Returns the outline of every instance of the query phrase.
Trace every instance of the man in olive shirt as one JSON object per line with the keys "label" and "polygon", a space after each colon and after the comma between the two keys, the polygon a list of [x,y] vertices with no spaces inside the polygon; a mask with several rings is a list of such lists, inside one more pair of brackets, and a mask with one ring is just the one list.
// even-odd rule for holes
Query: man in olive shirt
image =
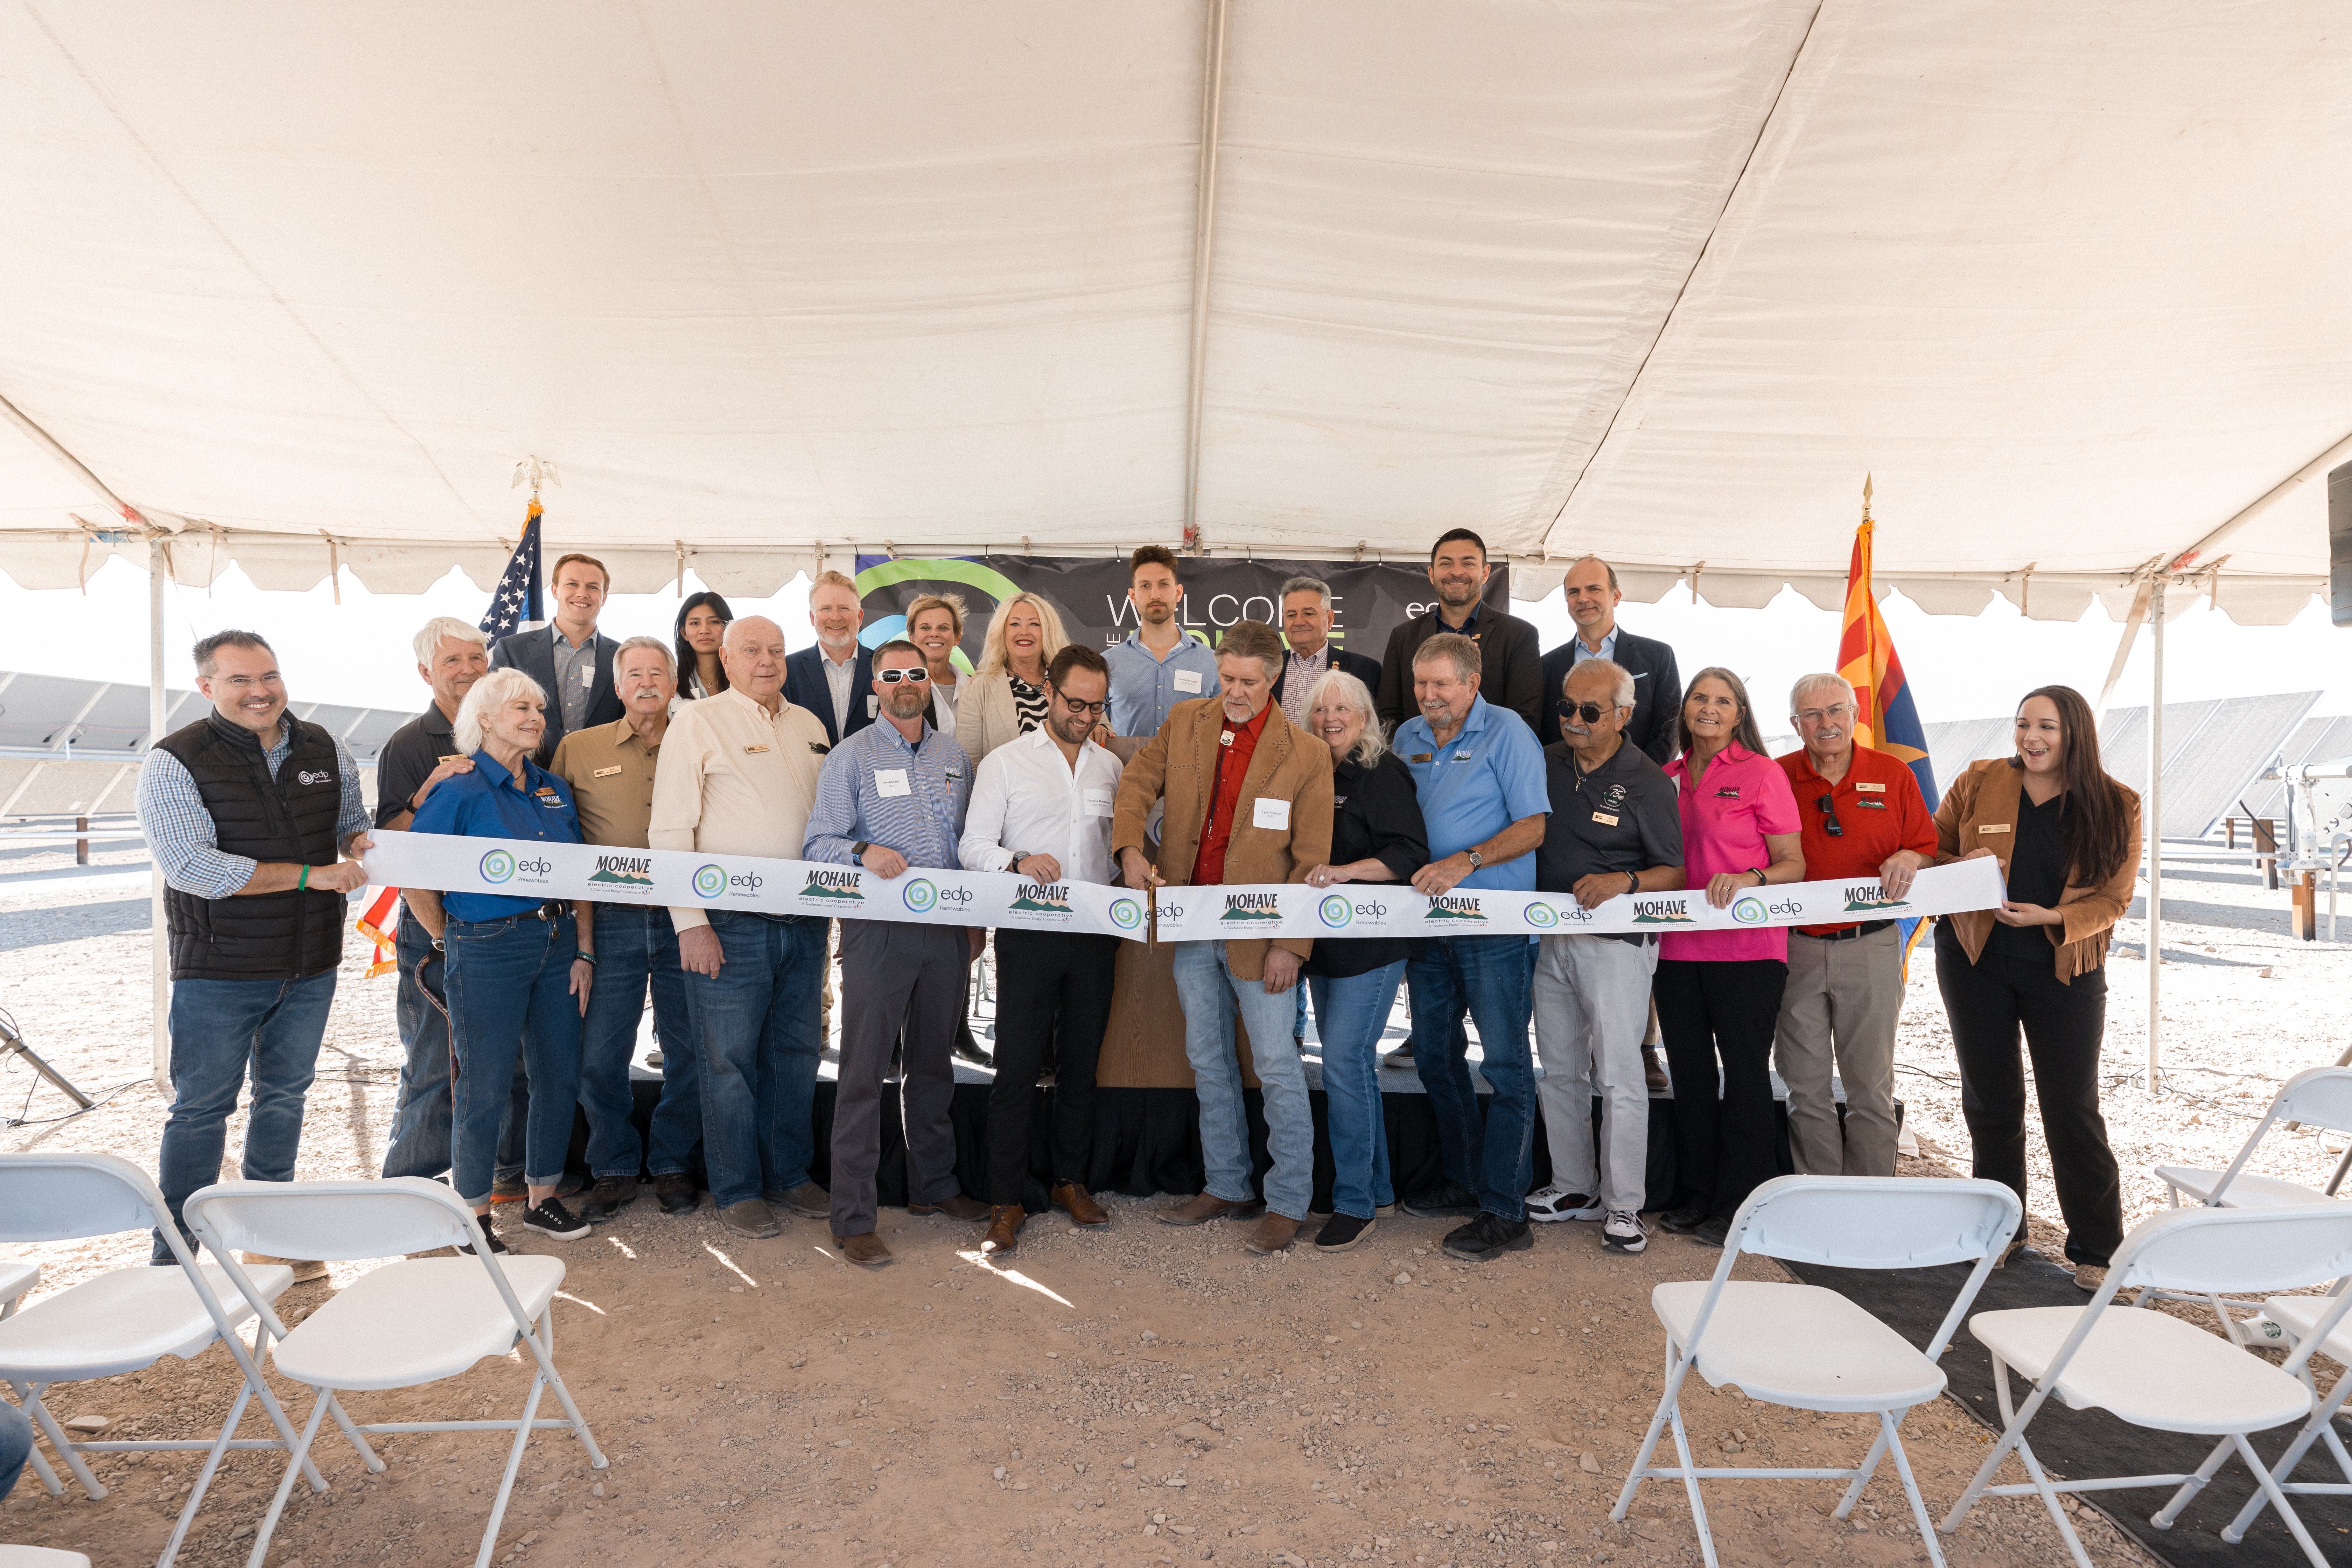
{"label": "man in olive shirt", "polygon": [[[1641,1047],[1658,948],[1652,933],[1596,934],[1573,931],[1575,916],[1619,895],[1680,888],[1684,846],[1675,782],[1623,733],[1637,707],[1634,677],[1612,659],[1591,658],[1575,664],[1565,677],[1559,741],[1544,749],[1545,774],[1550,810],[1537,857],[1537,889],[1573,896],[1576,908],[1562,914],[1563,931],[1543,936],[1533,986],[1536,1043],[1544,1071],[1539,1089],[1553,1171],[1553,1184],[1527,1201],[1529,1219],[1550,1222],[1603,1217],[1602,1244],[1608,1251],[1637,1255],[1647,1244],[1639,1212],[1645,1202],[1648,1103]],[[1596,1087],[1603,1099],[1601,1159],[1596,1163],[1590,1104]]]}
{"label": "man in olive shirt", "polygon": [[[699,1201],[688,1163],[701,1134],[698,1073],[676,930],[667,907],[649,900],[577,901],[578,945],[595,969],[583,1022],[580,1101],[590,1126],[586,1155],[594,1184],[583,1199],[581,1215],[593,1223],[607,1219],[636,1196],[640,1168],[649,1171],[665,1213],[691,1212]],[[568,733],[556,748],[551,770],[571,785],[583,839],[590,846],[629,850],[646,849],[657,760],[676,689],[672,654],[660,639],[636,636],[620,644],[614,659],[615,689],[625,712],[621,721]],[[632,1122],[631,1062],[650,986],[665,1077],[646,1149]],[[649,862],[632,855],[600,857],[593,877],[622,894],[635,884],[650,891]]]}

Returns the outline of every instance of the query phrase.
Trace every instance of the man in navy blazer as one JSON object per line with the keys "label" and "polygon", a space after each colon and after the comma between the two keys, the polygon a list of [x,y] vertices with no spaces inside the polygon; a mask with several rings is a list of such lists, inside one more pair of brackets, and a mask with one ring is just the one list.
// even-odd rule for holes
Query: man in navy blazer
{"label": "man in navy blazer", "polygon": [[618,643],[597,631],[597,619],[607,594],[608,577],[603,563],[582,553],[561,555],[550,577],[550,595],[556,615],[548,626],[509,635],[497,642],[489,658],[492,668],[515,668],[532,678],[547,695],[544,735],[535,759],[544,767],[565,733],[617,721],[624,714],[612,670]]}
{"label": "man in navy blazer", "polygon": [[1544,697],[1538,731],[1539,741],[1548,745],[1561,739],[1559,707],[1567,673],[1581,657],[1610,658],[1635,678],[1636,709],[1622,732],[1625,739],[1662,765],[1670,759],[1682,689],[1675,652],[1666,643],[1635,635],[1618,626],[1614,612],[1622,597],[1613,566],[1590,555],[1570,565],[1564,583],[1564,595],[1578,632],[1570,641],[1543,655],[1540,667]]}
{"label": "man in navy blazer", "polygon": [[[1337,671],[1353,675],[1376,695],[1381,668],[1378,659],[1344,650],[1328,640],[1335,618],[1329,584],[1313,577],[1300,576],[1288,579],[1282,591],[1283,632],[1289,649],[1273,688],[1270,700],[1293,723],[1304,728],[1312,687],[1325,672]],[[1298,677],[1297,690],[1290,689],[1294,674]]]}
{"label": "man in navy blazer", "polygon": [[835,744],[873,723],[876,710],[871,651],[861,644],[857,637],[862,621],[862,601],[852,580],[838,571],[824,571],[814,581],[809,602],[810,616],[818,637],[817,645],[787,656],[784,700],[814,713],[824,726],[829,742]]}

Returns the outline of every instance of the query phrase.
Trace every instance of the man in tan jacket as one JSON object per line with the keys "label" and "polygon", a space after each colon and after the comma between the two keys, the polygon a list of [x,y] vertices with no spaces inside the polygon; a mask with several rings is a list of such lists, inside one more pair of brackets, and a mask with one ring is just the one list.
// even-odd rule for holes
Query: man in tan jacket
{"label": "man in tan jacket", "polygon": [[[1181,703],[1126,769],[1118,799],[1113,842],[1125,883],[1139,891],[1156,885],[1219,888],[1298,881],[1328,857],[1334,791],[1328,748],[1290,723],[1269,699],[1286,654],[1278,635],[1265,623],[1244,620],[1227,630],[1218,650],[1219,696]],[[1303,1070],[1292,1033],[1298,968],[1312,948],[1309,938],[1196,941],[1176,947],[1174,975],[1185,1018],[1187,1056],[1195,1077],[1207,1178],[1205,1192],[1160,1218],[1183,1226],[1255,1212],[1250,1145],[1234,1031],[1236,1008],[1248,1033],[1254,1068],[1262,1084],[1272,1168],[1265,1180],[1265,1214],[1246,1245],[1262,1255],[1286,1249],[1307,1213],[1312,1191],[1313,1125]],[[1145,829],[1152,805],[1164,799],[1166,808],[1155,866]],[[1253,919],[1247,894],[1223,894],[1239,921]]]}

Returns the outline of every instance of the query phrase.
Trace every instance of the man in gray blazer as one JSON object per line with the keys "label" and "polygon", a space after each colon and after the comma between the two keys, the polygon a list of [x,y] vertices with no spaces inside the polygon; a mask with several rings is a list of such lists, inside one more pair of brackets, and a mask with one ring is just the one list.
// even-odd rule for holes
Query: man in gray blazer
{"label": "man in gray blazer", "polygon": [[618,721],[624,714],[612,673],[618,643],[597,631],[597,621],[610,582],[602,562],[576,552],[560,556],[550,576],[550,594],[555,616],[548,626],[502,637],[491,651],[491,667],[519,668],[537,682],[547,695],[545,731],[535,760],[544,767],[565,733]]}

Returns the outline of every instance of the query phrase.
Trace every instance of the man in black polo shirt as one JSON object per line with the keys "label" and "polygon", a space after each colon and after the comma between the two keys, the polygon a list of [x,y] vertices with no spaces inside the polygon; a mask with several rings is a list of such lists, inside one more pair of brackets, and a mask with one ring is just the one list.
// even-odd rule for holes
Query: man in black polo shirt
{"label": "man in black polo shirt", "polygon": [[[1602,1238],[1607,1250],[1634,1255],[1645,1247],[1647,1232],[1638,1215],[1644,1204],[1648,1106],[1641,1048],[1658,946],[1653,933],[1594,934],[1565,931],[1543,936],[1533,986],[1536,1043],[1545,1073],[1538,1088],[1553,1170],[1553,1184],[1528,1200],[1528,1215],[1538,1222],[1604,1217]],[[1675,783],[1622,732],[1637,701],[1633,677],[1612,660],[1587,658],[1568,672],[1559,712],[1561,740],[1544,749],[1550,809],[1537,864],[1538,890],[1572,895],[1584,910],[1621,894],[1680,889],[1684,850]],[[1601,1158],[1596,1162],[1590,1102],[1596,1089],[1603,1100]]]}
{"label": "man in black polo shirt", "polygon": [[[396,1019],[404,1051],[394,1121],[382,1173],[385,1177],[436,1177],[451,1170],[452,1104],[448,1026],[442,987],[442,962],[421,921],[404,914],[394,933],[398,973]],[[430,620],[414,639],[419,676],[431,687],[433,701],[421,714],[394,733],[378,755],[376,826],[404,831],[433,785],[473,766],[458,751],[453,736],[453,719],[468,689],[490,668],[487,637],[472,624],[446,616]],[[511,1164],[519,1177],[521,1163],[519,1149]]]}

